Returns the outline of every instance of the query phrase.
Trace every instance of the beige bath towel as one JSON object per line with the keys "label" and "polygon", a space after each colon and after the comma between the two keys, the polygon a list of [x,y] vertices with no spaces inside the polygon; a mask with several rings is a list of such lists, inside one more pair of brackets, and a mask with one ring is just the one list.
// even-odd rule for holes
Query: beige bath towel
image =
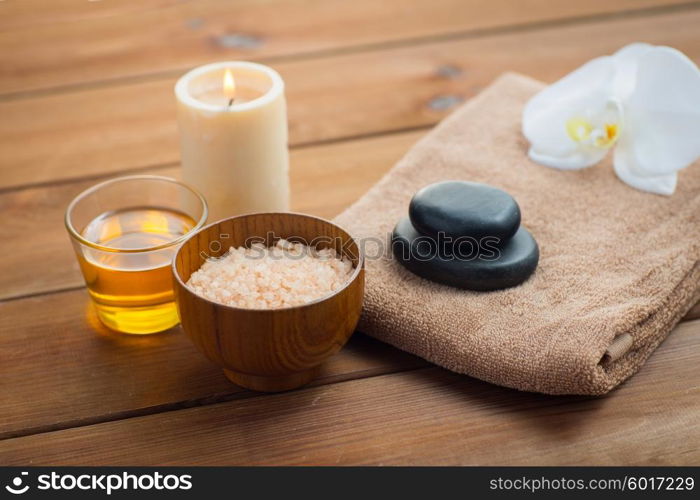
{"label": "beige bath towel", "polygon": [[364,312],[359,329],[377,338],[454,371],[513,388],[555,394],[605,394],[635,372],[700,296],[700,165],[696,164],[681,172],[677,192],[668,197],[638,191],[617,180],[609,159],[594,167],[578,171],[560,171],[531,163],[526,154],[528,145],[521,134],[521,112],[528,99],[544,86],[540,82],[509,73],[451,115],[409,151],[381,182],[336,219],[358,238],[386,238],[399,218],[406,215],[409,201],[415,190],[439,180],[458,179],[488,183],[511,193],[520,204],[524,224],[539,242],[541,255],[538,269],[523,285],[496,292],[463,291],[428,281],[413,275],[392,259],[386,248],[383,259],[375,258],[377,243],[367,244],[367,286]]}

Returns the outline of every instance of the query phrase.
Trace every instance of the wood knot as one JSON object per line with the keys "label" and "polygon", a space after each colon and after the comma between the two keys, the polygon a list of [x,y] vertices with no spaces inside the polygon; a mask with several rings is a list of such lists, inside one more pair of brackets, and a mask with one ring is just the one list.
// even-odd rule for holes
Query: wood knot
{"label": "wood knot", "polygon": [[439,95],[429,100],[428,105],[429,108],[434,111],[445,111],[457,105],[463,101],[462,97],[458,95]]}
{"label": "wood knot", "polygon": [[185,26],[190,29],[195,30],[200,29],[205,23],[203,19],[201,18],[190,18],[185,20]]}
{"label": "wood knot", "polygon": [[258,48],[263,44],[263,40],[259,37],[252,35],[237,33],[232,33],[230,34],[226,34],[216,37],[216,41],[221,47],[232,49],[254,49]]}
{"label": "wood knot", "polygon": [[441,77],[452,79],[458,78],[463,75],[464,71],[459,67],[455,65],[446,64],[438,67],[437,71],[437,75]]}

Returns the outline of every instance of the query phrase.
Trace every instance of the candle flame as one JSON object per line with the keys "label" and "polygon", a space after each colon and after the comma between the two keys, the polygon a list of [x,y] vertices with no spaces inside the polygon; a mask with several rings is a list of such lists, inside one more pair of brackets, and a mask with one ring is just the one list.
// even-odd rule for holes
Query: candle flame
{"label": "candle flame", "polygon": [[230,69],[226,69],[223,80],[223,87],[224,93],[226,98],[230,100],[234,99],[236,91],[235,86],[235,82],[232,73]]}

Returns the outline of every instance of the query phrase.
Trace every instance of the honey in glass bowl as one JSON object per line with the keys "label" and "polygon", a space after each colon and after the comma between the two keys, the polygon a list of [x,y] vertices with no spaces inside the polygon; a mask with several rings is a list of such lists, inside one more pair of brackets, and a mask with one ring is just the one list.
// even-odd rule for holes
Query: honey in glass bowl
{"label": "honey in glass bowl", "polygon": [[174,297],[170,265],[179,245],[190,231],[202,226],[206,219],[206,205],[202,197],[185,185],[171,179],[152,176],[131,176],[103,183],[79,195],[68,208],[66,222],[86,284],[100,320],[111,329],[126,333],[146,334],[167,330],[179,322]]}

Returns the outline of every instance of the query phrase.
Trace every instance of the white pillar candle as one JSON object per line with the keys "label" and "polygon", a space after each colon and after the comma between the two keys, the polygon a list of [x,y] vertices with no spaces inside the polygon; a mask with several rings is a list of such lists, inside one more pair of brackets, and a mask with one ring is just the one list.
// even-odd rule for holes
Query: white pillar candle
{"label": "white pillar candle", "polygon": [[289,210],[289,190],[286,104],[284,94],[284,82],[276,71],[263,65],[247,62],[221,62],[198,67],[181,77],[175,87],[180,138],[183,180],[200,190],[208,202],[211,221],[245,213]]}

